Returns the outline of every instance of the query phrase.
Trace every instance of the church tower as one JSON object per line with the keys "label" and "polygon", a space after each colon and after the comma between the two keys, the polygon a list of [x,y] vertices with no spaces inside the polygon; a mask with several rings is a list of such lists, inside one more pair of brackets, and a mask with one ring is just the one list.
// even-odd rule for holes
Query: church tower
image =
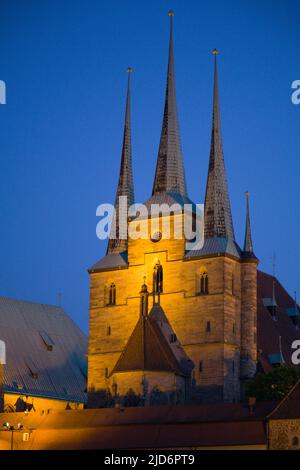
{"label": "church tower", "polygon": [[[218,50],[214,50],[214,76],[211,142],[204,211],[204,246],[200,249],[189,249],[183,231],[184,205],[189,204],[194,207],[187,194],[176,103],[173,40],[173,12],[169,12],[170,20],[170,32],[166,92],[161,132],[152,195],[144,204],[149,209],[158,204],[158,212],[128,218],[128,232],[142,224],[149,230],[146,238],[127,237],[129,241],[111,237],[106,256],[90,268],[90,309],[88,369],[88,391],[90,397],[98,394],[106,402],[112,400],[124,403],[134,396],[139,404],[153,403],[153,396],[165,403],[191,402],[234,402],[240,399],[241,381],[254,375],[256,364],[256,279],[257,260],[253,254],[248,203],[245,245],[242,252],[235,239],[224,160],[221,133],[217,61]],[[131,164],[129,93],[129,82],[128,88],[121,167],[117,196],[126,195],[133,201],[133,186]],[[169,236],[165,238],[164,223],[170,227]],[[142,278],[145,282],[140,290]]]}

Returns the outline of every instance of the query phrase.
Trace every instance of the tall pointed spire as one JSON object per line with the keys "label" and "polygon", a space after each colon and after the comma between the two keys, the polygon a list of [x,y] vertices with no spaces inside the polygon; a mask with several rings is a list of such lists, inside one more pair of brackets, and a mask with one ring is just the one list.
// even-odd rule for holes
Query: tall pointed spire
{"label": "tall pointed spire", "polygon": [[186,197],[186,185],[179,130],[175,91],[174,63],[173,46],[173,20],[174,12],[169,10],[170,24],[170,37],[167,80],[163,120],[156,169],[152,195],[167,192],[174,192]]}
{"label": "tall pointed spire", "polygon": [[219,51],[215,49],[213,52],[214,56],[214,83],[212,127],[210,156],[206,189],[205,202],[205,207],[204,230],[205,238],[218,237],[225,237],[234,240],[234,231],[227,183],[222,144],[220,120],[219,98],[218,87],[217,64],[217,55]]}
{"label": "tall pointed spire", "polygon": [[249,193],[250,192],[246,191],[246,220],[245,235],[243,252],[247,254],[249,254],[253,255],[253,246],[251,232],[250,216],[249,201]]}
{"label": "tall pointed spire", "polygon": [[[120,196],[127,196],[127,208],[134,203],[134,191],[132,165],[131,144],[131,132],[130,109],[130,79],[132,71],[132,68],[128,68],[127,71],[128,75],[127,94],[126,102],[125,121],[121,161],[119,178],[115,203],[115,217],[113,227],[115,224],[116,232],[114,237],[111,236],[108,243],[107,254],[116,253],[120,253],[127,250],[128,243],[127,238],[123,240],[124,228],[127,235],[127,223],[126,214],[120,219]],[[124,223],[126,227],[121,228],[119,224]],[[125,207],[121,209],[124,211]]]}

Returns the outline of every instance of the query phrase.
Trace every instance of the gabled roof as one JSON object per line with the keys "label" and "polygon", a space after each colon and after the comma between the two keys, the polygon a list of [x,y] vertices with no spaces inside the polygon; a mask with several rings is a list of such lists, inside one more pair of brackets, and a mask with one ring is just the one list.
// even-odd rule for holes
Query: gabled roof
{"label": "gabled roof", "polygon": [[151,317],[141,315],[129,339],[125,348],[110,375],[120,372],[139,371],[157,371],[172,372],[183,376],[183,374],[168,342],[161,331],[159,326],[155,319]]}
{"label": "gabled roof", "polygon": [[85,402],[86,398],[87,354],[87,338],[77,326],[60,307],[17,300],[0,297],[0,339],[6,342],[6,363],[4,367],[4,391],[10,393],[78,402]]}
{"label": "gabled roof", "polygon": [[270,414],[268,417],[270,419],[300,419],[300,379],[290,391]]}
{"label": "gabled roof", "polygon": [[156,322],[169,345],[179,365],[181,370],[185,372],[186,375],[189,375],[194,367],[194,364],[191,359],[190,359],[181,345],[179,337],[175,342],[169,343],[170,336],[175,334],[177,338],[177,336],[160,304],[155,303],[149,313],[149,317],[154,319]]}

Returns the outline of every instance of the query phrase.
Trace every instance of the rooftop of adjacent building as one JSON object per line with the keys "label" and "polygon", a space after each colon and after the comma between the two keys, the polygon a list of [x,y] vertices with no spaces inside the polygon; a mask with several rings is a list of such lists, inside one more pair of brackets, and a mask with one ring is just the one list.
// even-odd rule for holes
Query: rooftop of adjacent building
{"label": "rooftop of adjacent building", "polygon": [[0,296],[0,339],[6,343],[6,363],[4,367],[4,392],[9,393],[77,402],[85,402],[86,398],[87,354],[87,339],[85,335],[61,307],[7,298]]}
{"label": "rooftop of adjacent building", "polygon": [[[184,405],[154,406],[148,407],[114,408],[86,410],[53,411],[49,414],[41,416],[37,413],[26,415],[18,413],[1,415],[2,421],[9,421],[12,425],[21,421],[26,428],[33,428],[34,438],[29,444],[31,449],[129,449],[174,448],[216,446],[237,446],[266,445],[267,439],[264,421],[266,417],[276,406],[275,402],[256,403],[252,409],[242,404]],[[48,434],[53,431],[50,442]],[[67,433],[60,432],[67,429]]]}
{"label": "rooftop of adjacent building", "polygon": [[[292,364],[291,358],[293,351],[291,347],[293,341],[300,338],[300,329],[294,324],[293,319],[290,315],[290,309],[296,310],[295,301],[284,288],[277,278],[269,274],[258,271],[257,319],[258,349],[258,358],[260,369],[265,372],[269,372],[274,364],[285,363],[300,369],[300,367]],[[276,306],[273,310],[273,305],[269,305],[273,297],[273,287],[274,289]],[[299,305],[297,307],[299,312]]]}

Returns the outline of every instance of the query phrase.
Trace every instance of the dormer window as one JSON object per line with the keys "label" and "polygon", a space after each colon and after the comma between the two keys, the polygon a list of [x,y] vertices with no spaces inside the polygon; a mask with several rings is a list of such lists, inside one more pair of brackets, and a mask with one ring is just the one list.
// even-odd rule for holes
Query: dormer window
{"label": "dormer window", "polygon": [[27,357],[26,364],[29,370],[31,377],[35,380],[39,379],[38,378],[38,369],[36,365],[32,359]]}
{"label": "dormer window", "polygon": [[170,343],[176,343],[177,339],[177,338],[176,334],[172,333],[171,335],[170,333]]}
{"label": "dormer window", "polygon": [[48,333],[44,331],[40,331],[39,333],[47,350],[50,351],[52,351],[54,346],[54,342]]}
{"label": "dormer window", "polygon": [[263,303],[266,308],[270,314],[273,320],[276,321],[277,319],[277,304],[275,298],[263,298]]}

